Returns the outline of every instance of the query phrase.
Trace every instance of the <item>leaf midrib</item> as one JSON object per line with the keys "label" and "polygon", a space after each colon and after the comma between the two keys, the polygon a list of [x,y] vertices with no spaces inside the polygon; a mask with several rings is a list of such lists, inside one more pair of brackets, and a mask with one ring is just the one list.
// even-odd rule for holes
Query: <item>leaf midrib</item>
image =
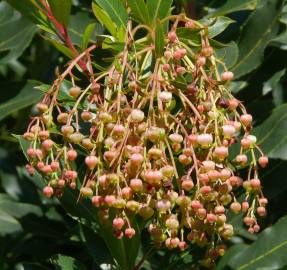
{"label": "leaf midrib", "polygon": [[245,268],[253,264],[258,261],[264,257],[268,256],[273,253],[277,250],[281,248],[286,245],[287,245],[287,240],[285,240],[285,241],[281,243],[278,245],[277,245],[270,250],[257,257],[249,262],[245,264],[244,264],[237,268],[237,270],[240,270]]}

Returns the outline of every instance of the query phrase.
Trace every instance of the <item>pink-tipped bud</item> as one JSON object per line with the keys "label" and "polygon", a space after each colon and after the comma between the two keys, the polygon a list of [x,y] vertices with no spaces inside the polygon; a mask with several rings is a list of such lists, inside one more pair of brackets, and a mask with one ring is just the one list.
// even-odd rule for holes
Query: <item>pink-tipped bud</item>
{"label": "pink-tipped bud", "polygon": [[261,206],[260,205],[257,209],[257,214],[262,217],[263,216],[267,215],[266,214],[266,208]]}
{"label": "pink-tipped bud", "polygon": [[164,72],[168,72],[170,69],[170,65],[168,63],[164,63],[166,64],[163,64],[162,69]]}
{"label": "pink-tipped bud", "polygon": [[261,187],[261,183],[259,179],[251,179],[250,182],[251,187],[255,189],[259,189]]}
{"label": "pink-tipped bud", "polygon": [[210,145],[213,141],[213,138],[211,134],[207,134],[203,133],[205,134],[201,134],[197,136],[197,143],[204,147],[206,147]]}
{"label": "pink-tipped bud", "polygon": [[184,180],[182,183],[182,189],[186,191],[190,191],[194,186],[194,184],[192,180]]}
{"label": "pink-tipped bud", "polygon": [[50,198],[53,194],[54,192],[52,187],[48,186],[46,186],[45,188],[44,186],[43,192],[44,196],[48,198]]}
{"label": "pink-tipped bud", "polygon": [[238,213],[241,211],[241,204],[238,202],[234,202],[230,205],[230,209],[233,210],[231,211],[237,214]]}
{"label": "pink-tipped bud", "polygon": [[247,138],[243,138],[241,141],[241,145],[243,149],[248,149],[250,147],[251,143],[251,141]]}
{"label": "pink-tipped bud", "polygon": [[163,91],[159,94],[159,98],[163,103],[167,103],[171,101],[172,99],[172,93],[167,91]]}
{"label": "pink-tipped bud", "polygon": [[225,159],[228,155],[229,154],[228,152],[228,148],[224,146],[218,146],[220,147],[216,147],[213,154],[215,154],[213,155],[221,160]]}
{"label": "pink-tipped bud", "polygon": [[125,236],[128,238],[132,238],[136,233],[134,229],[132,228],[126,228],[125,231]]}
{"label": "pink-tipped bud", "polygon": [[81,89],[78,87],[73,87],[69,89],[69,94],[73,97],[75,98],[79,96],[81,92]]}
{"label": "pink-tipped bud", "polygon": [[67,159],[70,161],[74,161],[77,157],[77,152],[75,150],[71,149],[67,151]]}
{"label": "pink-tipped bud", "polygon": [[85,159],[85,163],[90,170],[93,170],[96,166],[98,162],[98,160],[96,156],[87,156]]}
{"label": "pink-tipped bud", "polygon": [[200,56],[200,58],[199,56],[196,62],[197,65],[200,66],[204,66],[206,63],[206,58],[204,56]]}
{"label": "pink-tipped bud", "polygon": [[221,80],[224,81],[231,81],[234,77],[234,76],[233,72],[227,71],[225,72],[223,72],[221,76]]}
{"label": "pink-tipped bud", "polygon": [[242,202],[242,211],[245,212],[249,209],[249,203],[247,201],[243,201],[245,202]]}
{"label": "pink-tipped bud", "polygon": [[100,207],[103,201],[103,198],[100,196],[93,196],[92,199],[92,204],[97,207]]}
{"label": "pink-tipped bud", "polygon": [[240,120],[244,126],[250,126],[252,121],[253,120],[252,115],[248,114],[243,114],[242,116],[241,114]]}
{"label": "pink-tipped bud", "polygon": [[131,155],[130,158],[131,164],[135,166],[140,166],[144,160],[144,159],[143,155],[138,153],[135,153]]}
{"label": "pink-tipped bud", "polygon": [[266,167],[269,161],[267,156],[261,156],[258,161],[259,165],[263,168]]}
{"label": "pink-tipped bud", "polygon": [[43,150],[44,148],[46,151],[50,151],[52,147],[54,144],[54,142],[52,140],[48,139],[46,141],[45,139],[42,143]]}
{"label": "pink-tipped bud", "polygon": [[133,191],[138,192],[142,191],[143,189],[143,184],[141,179],[132,179],[130,182],[130,186]]}
{"label": "pink-tipped bud", "polygon": [[212,223],[214,223],[217,219],[216,215],[211,213],[210,213],[208,214],[207,214],[206,218],[207,222]]}
{"label": "pink-tipped bud", "polygon": [[144,112],[138,109],[134,109],[134,111],[133,109],[130,115],[131,119],[132,122],[139,123],[143,121],[145,116],[144,117]]}
{"label": "pink-tipped bud", "polygon": [[168,34],[168,38],[170,42],[175,42],[177,40],[177,36],[175,32],[174,31],[170,31]]}
{"label": "pink-tipped bud", "polygon": [[119,230],[121,230],[124,225],[125,222],[124,221],[122,218],[114,218],[113,221],[113,228]]}
{"label": "pink-tipped bud", "polygon": [[231,137],[235,134],[236,130],[234,126],[232,125],[223,125],[222,130],[223,134],[226,138],[230,138]]}
{"label": "pink-tipped bud", "polygon": [[244,154],[240,154],[242,155],[237,155],[235,159],[236,161],[237,162],[243,165],[245,165],[247,163],[248,159],[246,155]]}
{"label": "pink-tipped bud", "polygon": [[59,162],[55,161],[53,161],[53,163],[52,161],[50,165],[52,170],[54,172],[58,171],[60,167]]}

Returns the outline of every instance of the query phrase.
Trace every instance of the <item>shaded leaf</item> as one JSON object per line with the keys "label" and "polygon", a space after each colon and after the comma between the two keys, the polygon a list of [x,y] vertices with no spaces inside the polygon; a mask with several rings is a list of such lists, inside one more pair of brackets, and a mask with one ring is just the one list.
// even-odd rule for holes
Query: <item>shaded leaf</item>
{"label": "shaded leaf", "polygon": [[274,158],[287,159],[287,136],[286,132],[287,128],[287,103],[276,108],[272,113],[270,117],[259,126],[254,129],[254,133],[258,138],[258,143],[262,148],[264,153],[270,157],[270,158]]}
{"label": "shaded leaf", "polygon": [[112,36],[117,36],[117,29],[115,24],[111,19],[107,13],[106,11],[101,8],[96,4],[93,1],[92,5],[92,9],[94,14],[98,20],[101,24],[103,26],[109,31]]}
{"label": "shaded leaf", "polygon": [[163,54],[165,42],[163,28],[161,24],[159,22],[156,26],[155,31],[155,47],[156,57],[160,58]]}
{"label": "shaded leaf", "polygon": [[140,23],[146,24],[150,24],[150,20],[149,13],[147,7],[147,6],[144,0],[127,0],[128,4],[131,9],[132,14],[134,19]]}
{"label": "shaded leaf", "polygon": [[33,22],[39,24],[37,23],[42,23],[46,24],[49,22],[48,21],[45,16],[41,13],[35,4],[37,2],[34,0],[20,0],[22,1],[16,0],[4,0],[7,2],[14,8],[17,10],[27,18]]}
{"label": "shaded leaf", "polygon": [[239,48],[239,60],[232,70],[237,78],[249,73],[258,67],[261,63],[263,59],[263,54],[266,47],[272,39],[276,36],[279,29],[278,19],[280,15],[282,7],[278,6],[281,2],[280,0],[268,0],[265,5],[261,7],[256,9],[242,29],[238,44]]}
{"label": "shaded leaf", "polygon": [[38,85],[39,83],[35,81],[29,81],[15,98],[11,99],[8,101],[4,103],[0,104],[0,120],[3,119],[12,113],[19,110],[29,106],[39,101],[42,95],[41,91],[38,90],[34,88],[34,87]]}
{"label": "shaded leaf", "polygon": [[[224,31],[230,24],[235,23],[235,21],[227,17],[220,16],[215,18],[212,18],[210,19],[205,22],[205,20],[203,20],[203,23],[207,23],[208,24],[212,23],[213,24],[209,27],[208,28],[208,34],[210,38],[212,38],[218,35]],[[215,23],[213,22],[215,19]]]}
{"label": "shaded leaf", "polygon": [[155,27],[158,19],[160,20],[164,18],[169,14],[172,3],[172,0],[148,0],[147,3],[147,8],[149,13],[151,25],[154,27]]}
{"label": "shaded leaf", "polygon": [[225,4],[218,8],[219,9],[212,10],[208,16],[220,16],[232,13],[238,11],[247,10],[251,10],[255,9],[257,4],[257,0],[227,0]]}
{"label": "shaded leaf", "polygon": [[128,19],[128,15],[126,10],[122,2],[118,0],[92,0],[96,3],[109,15],[114,23],[119,27],[123,26],[125,30],[127,23]]}
{"label": "shaded leaf", "polygon": [[86,270],[86,267],[80,262],[74,258],[72,257],[62,255],[58,255],[53,258],[54,263],[57,265],[59,270]]}
{"label": "shaded leaf", "polygon": [[72,2],[72,0],[48,0],[50,6],[52,10],[53,14],[58,21],[62,24],[67,26],[71,10]]}
{"label": "shaded leaf", "polygon": [[268,81],[264,82],[263,87],[262,94],[265,95],[272,91],[274,89],[275,89],[279,82],[281,78],[282,78],[286,71],[286,69],[284,69],[274,74]]}
{"label": "shaded leaf", "polygon": [[0,51],[2,56],[0,59],[0,64],[6,63],[21,56],[24,51],[30,43],[36,31],[36,26],[31,23],[28,19],[22,16],[5,2],[0,2],[0,13],[7,13],[11,15],[8,17],[6,16],[2,17],[0,25]]}
{"label": "shaded leaf", "polygon": [[234,245],[230,248],[228,250],[225,255],[221,258],[216,266],[215,270],[222,270],[226,269],[228,263],[232,260],[242,252],[249,246],[245,244],[236,244],[238,245]]}
{"label": "shaded leaf", "polygon": [[[231,41],[226,47],[224,47],[218,50],[216,50],[216,54],[219,59],[224,62],[227,68],[231,68],[237,61],[239,53],[238,51],[238,47],[236,43],[236,42]],[[221,66],[220,66],[221,68],[223,67]],[[223,71],[222,69],[221,71]]]}
{"label": "shaded leaf", "polygon": [[0,211],[0,235],[13,234],[21,231],[22,230],[22,226],[20,224],[17,220],[7,213],[1,210]]}
{"label": "shaded leaf", "polygon": [[287,218],[286,216],[281,219],[273,226],[264,230],[259,236],[257,240],[247,248],[238,256],[234,257],[228,264],[234,269],[240,270],[244,270],[265,269],[278,269],[282,267],[287,265],[287,258],[286,254],[287,244]]}
{"label": "shaded leaf", "polygon": [[[103,28],[100,24],[95,22],[95,19],[91,17],[85,12],[78,12],[75,14],[70,16],[70,19],[68,29],[69,36],[70,36],[74,44],[83,47],[83,40],[85,35],[88,42],[96,43],[97,41],[97,35],[101,35],[103,32]],[[90,26],[94,24],[94,27]],[[88,33],[89,35],[86,34]]]}

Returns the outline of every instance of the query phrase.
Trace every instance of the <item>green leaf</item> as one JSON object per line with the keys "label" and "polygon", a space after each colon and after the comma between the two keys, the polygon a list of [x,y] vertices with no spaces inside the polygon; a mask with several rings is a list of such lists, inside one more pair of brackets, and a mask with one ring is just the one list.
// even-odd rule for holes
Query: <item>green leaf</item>
{"label": "green leaf", "polygon": [[13,201],[10,199],[3,198],[1,195],[0,200],[0,211],[4,211],[5,212],[13,217],[18,219],[30,214],[38,216],[43,216],[43,212],[42,212],[41,208],[35,205],[26,203],[22,203],[15,201]]}
{"label": "green leaf", "polygon": [[234,245],[230,248],[228,250],[225,255],[221,258],[216,266],[215,270],[222,270],[226,269],[228,263],[237,255],[244,251],[248,246],[249,245],[243,244],[236,244],[238,245]]}
{"label": "green leaf", "polygon": [[277,106],[283,103],[284,97],[283,99],[285,89],[284,88],[280,82],[281,79],[284,75],[286,71],[286,69],[282,69],[284,70],[279,71],[272,76],[268,81],[264,82],[263,87],[262,94],[265,95],[272,91],[273,99],[274,104]]}
{"label": "green leaf", "polygon": [[[70,19],[68,29],[68,33],[72,40],[73,44],[80,46],[82,46],[85,33],[90,35],[85,38],[89,38],[88,42],[95,43],[97,42],[97,35],[101,35],[102,34],[104,30],[102,26],[98,23],[95,23],[95,19],[89,16],[90,15],[86,12],[78,12],[75,14],[70,16]],[[94,25],[94,29],[92,30],[90,25]]]}
{"label": "green leaf", "polygon": [[149,14],[151,26],[155,27],[158,19],[160,20],[164,18],[169,15],[171,6],[173,1],[171,0],[147,0],[147,7]]}
{"label": "green leaf", "polygon": [[35,4],[36,2],[36,0],[20,0],[22,1],[16,0],[4,0],[7,2],[15,9],[21,13],[24,17],[37,24],[42,23],[43,23],[47,24],[48,22],[47,18],[42,14]]}
{"label": "green leaf", "polygon": [[21,231],[22,231],[22,227],[20,223],[14,218],[10,215],[4,211],[0,210],[0,235],[13,234],[17,233]]}
{"label": "green leaf", "polygon": [[52,12],[56,19],[62,24],[66,26],[68,25],[69,18],[71,10],[72,2],[72,0],[48,0],[50,6],[52,10]]}
{"label": "green leaf", "polygon": [[150,24],[150,20],[149,13],[147,7],[147,6],[144,0],[127,0],[128,4],[131,9],[131,10],[133,17],[137,22],[149,25]]}
{"label": "green leaf", "polygon": [[161,24],[159,22],[156,26],[155,31],[155,49],[156,57],[160,58],[163,54],[165,42],[163,28]]}
{"label": "green leaf", "polygon": [[0,24],[0,52],[2,56],[0,59],[0,64],[7,63],[18,58],[24,51],[30,43],[36,31],[36,26],[34,25],[27,19],[22,16],[10,6],[4,2],[0,2],[0,13],[10,14],[9,18],[8,16],[2,17]]}
{"label": "green leaf", "polygon": [[230,85],[230,86],[232,93],[236,94],[245,88],[248,84],[246,81],[232,81]]}
{"label": "green leaf", "polygon": [[38,85],[39,83],[35,81],[29,81],[15,98],[13,98],[8,101],[4,103],[0,104],[0,120],[3,119],[12,113],[19,110],[29,106],[39,101],[42,95],[41,91],[35,89],[34,87]]}
{"label": "green leaf", "polygon": [[232,13],[238,11],[249,10],[253,10],[255,9],[257,4],[257,0],[228,0],[225,4],[218,8],[219,9],[212,10],[208,16],[210,17],[212,16],[213,17],[220,16]]}
{"label": "green leaf", "polygon": [[117,30],[116,25],[112,20],[108,14],[101,8],[96,4],[93,1],[92,5],[92,9],[94,14],[98,20],[101,24],[102,25],[109,31],[112,36],[116,37],[117,35]]}
{"label": "green leaf", "polygon": [[279,35],[271,41],[271,45],[277,46],[278,47],[283,50],[287,50],[287,32],[286,28],[287,24],[287,5],[285,5],[282,10],[282,12],[279,21],[283,24],[285,25],[285,31],[284,31]]}
{"label": "green leaf", "polygon": [[[235,23],[235,21],[227,17],[219,16],[221,17],[216,17],[216,19],[212,18],[206,21],[207,24],[210,24],[211,22],[211,26],[209,27],[208,28],[208,34],[210,38],[212,38],[218,35],[224,31],[230,24]],[[206,20],[202,20],[203,24],[205,21]],[[212,21],[216,20],[215,21],[215,22]]]}
{"label": "green leaf", "polygon": [[80,262],[74,258],[72,257],[62,255],[58,255],[54,257],[53,260],[56,264],[57,265],[59,270],[86,270],[87,268]]}
{"label": "green leaf", "polygon": [[240,270],[269,269],[279,269],[287,265],[287,258],[286,254],[287,246],[287,215],[281,219],[273,226],[264,230],[259,236],[257,240],[237,256],[232,259],[228,264],[234,269]]}
{"label": "green leaf", "polygon": [[97,3],[111,18],[114,23],[119,27],[123,26],[125,30],[128,20],[128,15],[126,10],[122,2],[118,0],[93,0],[93,2]]}
{"label": "green leaf", "polygon": [[225,47],[222,48],[218,50],[216,50],[216,54],[219,59],[224,62],[227,68],[231,68],[237,61],[239,54],[238,47],[236,43],[237,42],[232,41]]}
{"label": "green leaf", "polygon": [[49,37],[44,37],[45,39],[46,40],[50,42],[58,51],[62,53],[66,56],[71,59],[74,59],[75,58],[75,54],[66,46],[54,39],[48,38]]}
{"label": "green leaf", "polygon": [[254,129],[254,133],[258,138],[258,143],[262,148],[263,152],[271,158],[278,158],[286,160],[287,158],[287,136],[286,132],[287,128],[287,104],[283,104],[285,105],[278,106],[272,113],[270,117],[259,126]]}
{"label": "green leaf", "polygon": [[94,23],[92,24],[90,24],[87,26],[83,36],[82,46],[82,50],[85,50],[87,48],[90,41],[90,39],[94,31],[96,24]]}
{"label": "green leaf", "polygon": [[103,225],[99,224],[97,214],[96,208],[92,205],[91,200],[81,200],[80,202],[76,203],[79,195],[79,191],[73,191],[66,189],[63,195],[60,200],[62,205],[68,213],[75,217],[79,217],[84,219],[90,223],[85,225],[95,224],[101,225],[99,230],[109,250],[113,257],[121,267],[123,269],[128,270],[133,268],[139,250],[140,244],[140,231],[137,224],[135,220],[130,219],[131,224],[136,231],[136,235],[131,239],[118,239],[113,235],[112,230],[112,225],[111,221],[109,221]]}
{"label": "green leaf", "polygon": [[239,60],[236,65],[232,69],[234,73],[236,78],[238,78],[249,73],[258,67],[261,63],[263,59],[263,54],[266,47],[273,38],[277,35],[279,28],[278,20],[281,13],[282,7],[278,6],[282,1],[279,0],[267,0],[265,5],[258,7],[250,17],[245,25],[242,29],[238,44],[239,48]]}

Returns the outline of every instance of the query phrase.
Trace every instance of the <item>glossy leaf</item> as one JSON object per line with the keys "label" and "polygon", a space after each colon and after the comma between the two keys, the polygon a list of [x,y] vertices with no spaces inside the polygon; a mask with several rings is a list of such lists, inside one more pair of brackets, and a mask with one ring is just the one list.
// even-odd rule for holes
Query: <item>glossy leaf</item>
{"label": "glossy leaf", "polygon": [[[77,12],[77,13],[70,16],[70,19],[68,29],[69,36],[71,37],[72,41],[75,45],[83,47],[83,42],[87,42],[96,43],[97,41],[97,35],[101,35],[104,31],[102,26],[98,23],[94,21],[96,20],[87,14],[88,13],[82,12]],[[83,40],[86,39],[86,41]]]}
{"label": "glossy leaf", "polygon": [[34,81],[29,81],[20,92],[17,96],[12,99],[11,99],[5,103],[1,104],[0,105],[0,120],[3,119],[12,113],[19,110],[29,106],[39,101],[42,95],[41,91],[38,90],[34,88],[35,86],[39,85],[39,83]]}
{"label": "glossy leaf", "polygon": [[158,23],[155,29],[155,49],[156,55],[157,57],[161,57],[163,54],[165,42],[164,35],[164,33],[162,25],[159,23]]}
{"label": "glossy leaf", "polygon": [[[239,53],[238,51],[238,47],[236,43],[237,42],[230,42],[227,46],[222,48],[218,50],[216,50],[216,54],[219,59],[224,62],[227,68],[231,68],[237,61]],[[222,66],[220,66],[221,68],[222,70]]]}
{"label": "glossy leaf", "polygon": [[235,257],[228,263],[233,269],[242,270],[267,269],[279,269],[287,265],[287,258],[286,254],[287,246],[287,218],[286,216],[279,220],[276,224],[270,228],[265,229],[259,236],[257,240],[242,252],[241,251],[240,256]]}
{"label": "glossy leaf", "polygon": [[256,8],[257,2],[257,0],[228,0],[223,5],[216,9],[211,11],[209,15],[210,16],[220,16],[225,15],[238,11],[248,10],[252,10]]}
{"label": "glossy leaf", "polygon": [[274,110],[269,118],[260,125],[254,129],[254,133],[258,138],[258,143],[262,148],[265,154],[272,158],[278,158],[286,160],[287,158],[287,136],[286,132],[287,128],[287,103],[278,107]]}
{"label": "glossy leaf", "polygon": [[287,69],[284,69],[280,71],[275,73],[270,79],[263,84],[263,88],[262,92],[264,96],[265,95],[272,91],[278,84],[283,75],[285,74],[286,70]]}
{"label": "glossy leaf", "polygon": [[[210,38],[212,38],[218,35],[224,31],[230,24],[235,23],[235,21],[227,17],[219,16],[221,17],[212,18],[207,21],[206,22],[208,24],[212,23],[210,27],[208,27],[208,34]],[[201,22],[205,23],[205,19]]]}
{"label": "glossy leaf", "polygon": [[239,60],[233,68],[234,73],[236,78],[242,77],[244,75],[249,73],[258,67],[261,63],[263,59],[263,54],[266,47],[271,40],[276,37],[278,32],[279,28],[278,20],[281,13],[281,9],[280,5],[281,1],[277,0],[267,0],[265,5],[261,7],[256,9],[247,22],[242,30],[241,35],[238,42],[239,50]]}
{"label": "glossy leaf", "polygon": [[37,4],[36,0],[20,0],[22,1],[16,0],[4,0],[7,2],[14,8],[17,10],[27,18],[31,21],[38,24],[41,23],[47,24],[48,22],[47,18],[43,15],[37,7],[36,2]]}
{"label": "glossy leaf", "polygon": [[128,15],[126,10],[123,4],[120,0],[92,0],[97,4],[109,15],[112,20],[118,27],[122,27],[126,28],[127,23],[128,19]]}
{"label": "glossy leaf", "polygon": [[172,0],[148,0],[147,2],[147,6],[150,18],[151,25],[154,27],[155,27],[158,19],[160,20],[164,18],[170,13],[170,9],[172,4]]}
{"label": "glossy leaf", "polygon": [[70,13],[71,12],[72,0],[48,0],[50,6],[52,10],[52,12],[56,19],[62,24],[67,26],[68,24]]}
{"label": "glossy leaf", "polygon": [[22,227],[20,223],[14,218],[10,215],[4,211],[3,212],[0,208],[0,235],[13,234],[22,231]]}
{"label": "glossy leaf", "polygon": [[83,35],[82,48],[84,51],[87,48],[90,41],[90,39],[94,31],[96,24],[94,23],[92,24],[90,24],[87,26]]}
{"label": "glossy leaf", "polygon": [[5,14],[10,12],[10,16],[2,17],[0,24],[0,54],[1,52],[0,64],[6,63],[12,60],[14,60],[21,56],[24,51],[30,43],[36,31],[36,26],[31,23],[28,19],[23,17],[5,2],[0,2],[0,12]]}
{"label": "glossy leaf", "polygon": [[127,2],[130,8],[134,19],[140,23],[146,24],[150,24],[150,20],[149,13],[147,7],[147,6],[144,0],[128,0]]}
{"label": "glossy leaf", "polygon": [[217,265],[216,266],[215,270],[222,270],[226,269],[228,263],[233,260],[234,256],[235,257],[242,252],[249,246],[245,244],[236,244],[238,245],[233,245],[219,261]]}
{"label": "glossy leaf", "polygon": [[58,267],[59,270],[86,270],[86,267],[80,262],[74,258],[72,257],[61,255],[57,255],[53,260]]}
{"label": "glossy leaf", "polygon": [[94,14],[98,20],[101,24],[103,26],[109,31],[112,36],[117,36],[117,31],[116,24],[112,21],[110,17],[107,13],[106,11],[101,8],[96,4],[93,1],[92,5],[92,9]]}

